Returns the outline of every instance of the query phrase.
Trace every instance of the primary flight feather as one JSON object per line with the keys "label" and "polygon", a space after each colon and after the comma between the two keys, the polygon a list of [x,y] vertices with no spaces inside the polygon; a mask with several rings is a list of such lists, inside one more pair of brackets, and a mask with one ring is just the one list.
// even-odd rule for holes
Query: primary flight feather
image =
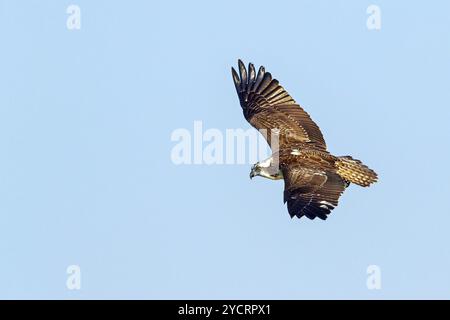
{"label": "primary flight feather", "polygon": [[238,60],[239,73],[232,67],[232,75],[244,116],[249,123],[263,134],[272,149],[272,157],[257,163],[252,167],[250,178],[260,176],[274,180],[284,179],[285,184],[284,193],[284,201],[287,205],[290,216],[326,219],[328,215],[338,204],[339,197],[350,183],[366,187],[377,181],[377,174],[359,161],[349,156],[338,157],[330,154],[327,149],[323,136],[318,126],[310,117],[269,72],[262,67],[256,72],[254,65],[250,63],[247,69],[241,60]]}

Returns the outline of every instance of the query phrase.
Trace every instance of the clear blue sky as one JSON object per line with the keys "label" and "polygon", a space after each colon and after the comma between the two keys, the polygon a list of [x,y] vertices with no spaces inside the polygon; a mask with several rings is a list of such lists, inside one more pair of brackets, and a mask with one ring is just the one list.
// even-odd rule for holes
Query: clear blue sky
{"label": "clear blue sky", "polygon": [[[449,203],[450,121],[450,4],[443,1],[422,2],[400,1],[277,1],[161,1],[33,1],[1,0],[0,5],[0,213],[0,298],[238,298],[296,299],[301,298],[450,298],[450,208]],[[175,166],[171,161],[171,132],[177,128],[191,129],[195,120],[202,120],[205,128],[250,128],[241,113],[229,71],[239,58],[266,66],[320,125],[332,154],[356,156],[380,173],[380,182],[368,190],[351,185],[327,221],[291,220],[282,201],[283,182],[248,178],[250,165]],[[81,30],[69,31],[66,26],[66,7],[73,3],[81,7]],[[382,30],[368,31],[366,9],[371,3],[381,6]],[[366,289],[366,267],[374,264],[381,268],[382,290]],[[80,265],[82,290],[66,289],[66,268],[70,265]]]}

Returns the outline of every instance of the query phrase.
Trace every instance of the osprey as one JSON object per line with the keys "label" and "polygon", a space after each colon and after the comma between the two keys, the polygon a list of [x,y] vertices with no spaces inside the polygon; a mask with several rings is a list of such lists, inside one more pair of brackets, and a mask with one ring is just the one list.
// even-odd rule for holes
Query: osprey
{"label": "osprey", "polygon": [[281,85],[261,66],[257,74],[254,65],[250,63],[247,70],[242,61],[238,60],[239,74],[232,67],[232,75],[245,119],[254,127],[262,133],[272,150],[272,157],[257,163],[251,168],[250,177],[259,176],[274,180],[284,179],[284,200],[291,218],[295,216],[299,218],[305,216],[311,219],[319,218],[325,220],[330,213],[338,204],[338,199],[346,188],[351,183],[366,187],[377,181],[377,174],[359,161],[349,156],[334,156],[328,152],[323,136],[319,128],[305,111],[301,108]]}

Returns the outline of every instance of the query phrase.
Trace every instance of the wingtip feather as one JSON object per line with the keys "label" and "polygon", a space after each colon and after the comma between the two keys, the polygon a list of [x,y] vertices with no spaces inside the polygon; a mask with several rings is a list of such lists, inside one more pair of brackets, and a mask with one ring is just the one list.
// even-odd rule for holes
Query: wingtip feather
{"label": "wingtip feather", "polygon": [[234,83],[236,87],[239,87],[240,83],[240,79],[238,74],[234,68],[232,66],[231,70]]}
{"label": "wingtip feather", "polygon": [[239,58],[238,63],[240,76],[241,82],[241,86],[245,86],[247,83],[247,71],[245,66],[243,62]]}

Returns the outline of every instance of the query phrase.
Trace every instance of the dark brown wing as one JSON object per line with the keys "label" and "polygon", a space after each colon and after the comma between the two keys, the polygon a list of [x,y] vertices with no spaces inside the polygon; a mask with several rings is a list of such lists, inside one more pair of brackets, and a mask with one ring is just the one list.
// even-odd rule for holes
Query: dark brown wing
{"label": "dark brown wing", "polygon": [[282,170],[285,183],[284,200],[288,207],[288,211],[291,217],[297,216],[299,218],[305,216],[311,219],[319,218],[325,220],[330,213],[338,204],[338,199],[345,189],[347,184],[344,181],[338,174],[330,170],[322,170],[315,168],[306,168],[298,164],[290,164],[292,165],[282,166]]}
{"label": "dark brown wing", "polygon": [[276,134],[279,140],[279,148],[281,149],[295,143],[312,143],[317,149],[326,150],[326,145],[322,134],[319,128],[312,120],[308,114],[302,109],[279,83],[276,79],[273,79],[270,73],[265,71],[264,67],[261,66],[257,74],[254,67],[250,62],[248,71],[241,60],[239,60],[239,75],[232,67],[232,75],[245,118],[250,124],[263,133],[273,150],[271,135]]}

